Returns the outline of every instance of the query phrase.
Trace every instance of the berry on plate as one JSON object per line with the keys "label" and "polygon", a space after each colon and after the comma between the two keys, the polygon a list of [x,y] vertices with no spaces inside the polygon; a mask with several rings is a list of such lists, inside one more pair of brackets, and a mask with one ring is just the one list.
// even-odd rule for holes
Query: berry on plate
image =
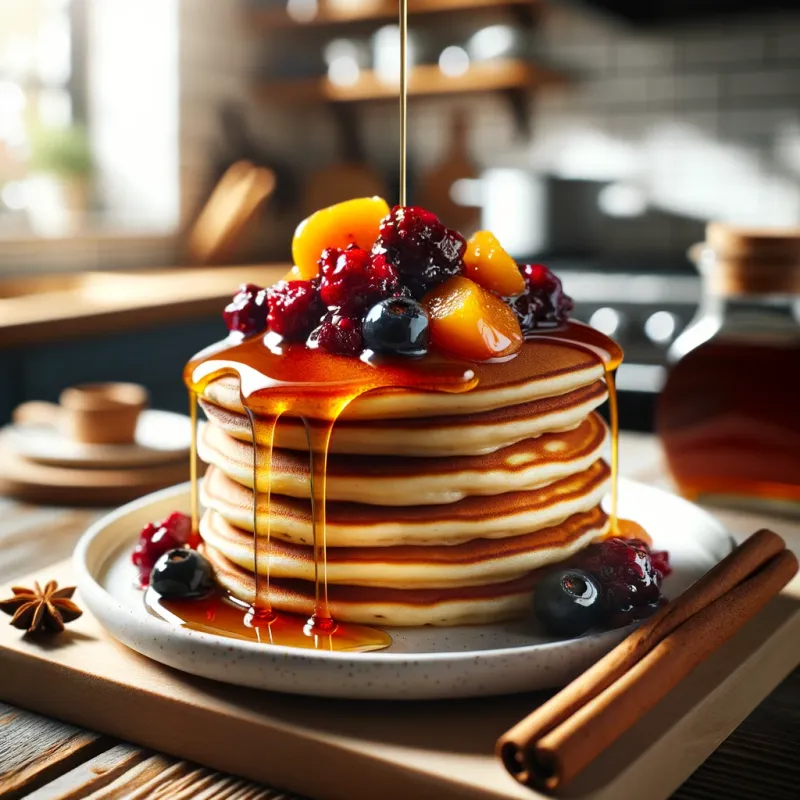
{"label": "berry on plate", "polygon": [[206,596],[214,589],[215,585],[212,567],[205,557],[196,551],[186,548],[177,548],[164,553],[155,563],[150,576],[150,585],[153,591],[166,598],[183,599],[193,599]]}
{"label": "berry on plate", "polygon": [[659,550],[655,559],[651,556],[650,548],[642,540],[612,537],[597,544],[591,545],[576,556],[573,563],[578,568],[590,573],[598,582],[603,590],[604,602],[603,624],[607,627],[618,627],[648,616],[663,604],[664,600],[661,593],[661,586],[664,575],[669,572],[668,553]]}
{"label": "berry on plate", "polygon": [[160,522],[150,523],[144,526],[132,555],[132,562],[139,569],[140,586],[147,586],[152,568],[160,557],[169,550],[185,546],[189,540],[192,532],[191,518],[179,512],[174,512]]}
{"label": "berry on plate", "polygon": [[603,613],[601,589],[594,577],[587,572],[575,569],[550,571],[537,585],[534,592],[534,610],[537,618],[547,632],[555,635],[572,637],[581,635],[599,623]]}

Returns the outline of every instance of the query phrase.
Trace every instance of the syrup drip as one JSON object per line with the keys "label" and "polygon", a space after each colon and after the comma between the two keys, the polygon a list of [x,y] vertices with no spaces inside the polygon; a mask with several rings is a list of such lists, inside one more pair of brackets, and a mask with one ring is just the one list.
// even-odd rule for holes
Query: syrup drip
{"label": "syrup drip", "polygon": [[197,429],[198,421],[197,417],[198,399],[197,394],[190,390],[189,397],[191,436],[190,455],[190,485],[191,533],[188,543],[190,547],[195,548],[200,544],[199,529],[199,516],[197,454]]}
{"label": "syrup drip", "polygon": [[579,322],[570,320],[558,328],[542,330],[538,332],[526,335],[526,340],[545,339],[549,342],[588,352],[594,355],[603,367],[608,390],[611,445],[611,503],[609,519],[611,535],[622,536],[618,514],[618,494],[619,460],[618,442],[619,432],[618,403],[615,380],[616,371],[623,360],[623,351],[616,342],[590,326]]}
{"label": "syrup drip", "polygon": [[[183,375],[193,401],[213,381],[224,376],[238,377],[241,401],[248,415],[254,444],[253,487],[258,489],[258,472],[268,475],[277,420],[283,413],[300,417],[306,426],[310,466],[311,499],[315,561],[315,611],[310,619],[275,611],[271,606],[269,582],[269,555],[265,564],[259,564],[259,547],[254,547],[255,595],[249,609],[218,594],[206,601],[180,601],[151,598],[147,602],[153,612],[194,628],[270,643],[309,648],[374,650],[388,646],[391,640],[383,631],[333,620],[328,599],[325,513],[327,460],[334,423],[352,401],[363,394],[380,389],[413,389],[448,392],[466,392],[478,385],[475,373],[465,364],[432,356],[423,361],[407,360],[357,359],[332,355],[297,344],[284,345],[270,334],[243,341],[233,338],[208,348],[189,362]],[[263,529],[255,502],[253,524],[255,541],[264,536],[269,553],[269,522]],[[269,486],[260,496],[269,497]]]}

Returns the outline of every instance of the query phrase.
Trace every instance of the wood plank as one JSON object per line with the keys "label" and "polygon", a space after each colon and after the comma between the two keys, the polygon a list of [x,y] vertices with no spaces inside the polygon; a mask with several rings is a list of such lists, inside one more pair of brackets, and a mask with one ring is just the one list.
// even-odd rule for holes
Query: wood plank
{"label": "wood plank", "polygon": [[23,712],[0,702],[0,795],[7,800],[19,797],[41,786],[59,774],[109,748],[112,742],[110,738],[35,714]]}
{"label": "wood plank", "polygon": [[79,765],[28,795],[26,800],[77,800],[100,793],[118,778],[127,774],[136,766],[150,757],[149,752],[128,744],[119,744]]}
{"label": "wood plank", "polygon": [[[351,798],[474,800],[532,800],[539,795],[515,784],[492,754],[495,738],[541,699],[541,694],[434,703],[355,703],[251,691],[181,674],[142,657],[112,641],[88,611],[71,626],[70,637],[79,644],[46,650],[0,626],[0,697],[199,763],[255,781],[283,785],[320,800]],[[574,783],[569,795],[598,800],[646,797],[651,800],[667,797],[800,660],[800,578],[707,661],[690,674],[679,687],[612,746]],[[68,563],[53,568],[53,576],[64,581],[72,580]],[[87,702],[74,703],[75,694],[82,693]],[[152,724],[166,718],[170,724]]]}
{"label": "wood plank", "polygon": [[[171,323],[218,313],[240,284],[250,282],[268,285],[283,276],[290,267],[286,263],[240,267],[217,267],[140,270],[113,274],[113,282],[98,278],[89,290],[80,288],[58,292],[0,299],[0,348],[53,340],[57,341],[113,331],[147,328],[160,323]],[[0,296],[4,281],[0,279]],[[109,273],[95,273],[105,277]]]}
{"label": "wood plank", "polygon": [[145,800],[164,798],[172,800],[263,800],[303,800],[296,796],[183,761],[179,761],[125,744],[120,744],[73,769],[27,796],[25,800],[114,800],[121,797],[131,800],[138,798]]}
{"label": "wood plank", "polygon": [[[373,21],[394,20],[398,14],[397,0],[382,0],[344,8],[331,7],[323,0],[316,14],[309,20],[298,21],[290,16],[284,8],[263,8],[251,10],[247,16],[248,25],[266,32],[276,28],[289,27],[318,26]],[[521,8],[532,8],[540,4],[535,0],[409,0],[408,7],[409,16],[464,12]]]}
{"label": "wood plank", "polygon": [[[409,72],[409,97],[416,97],[500,91],[515,89],[537,89],[548,86],[558,86],[566,83],[566,76],[561,73],[523,61],[510,59],[487,62],[476,62],[462,75],[449,76],[442,73],[438,66],[429,64],[416,66]],[[357,102],[377,100],[395,100],[397,96],[397,86],[383,81],[372,70],[364,70],[355,84],[348,86],[333,84],[327,77],[281,81],[264,81],[257,86],[256,95],[259,99],[286,103],[309,102],[324,100],[335,102]]]}

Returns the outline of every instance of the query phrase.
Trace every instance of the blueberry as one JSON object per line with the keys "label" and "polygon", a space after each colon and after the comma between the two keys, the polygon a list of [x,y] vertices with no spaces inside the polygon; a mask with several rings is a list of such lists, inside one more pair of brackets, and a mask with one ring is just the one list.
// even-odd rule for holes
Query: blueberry
{"label": "blueberry", "polygon": [[372,307],[368,312],[363,322],[363,336],[365,347],[379,353],[397,354],[413,356],[425,355],[429,344],[429,320],[426,312],[418,302],[410,298],[398,297],[383,300]]}
{"label": "blueberry", "polygon": [[212,568],[208,561],[198,552],[187,548],[171,549],[156,561],[150,576],[150,586],[157,593],[166,598],[180,598],[187,599],[203,597],[211,592],[215,585]]}
{"label": "blueberry", "polygon": [[534,608],[536,616],[548,633],[565,636],[579,636],[598,623],[602,615],[602,593],[596,580],[588,573],[580,570],[570,569],[550,573],[537,584],[534,595]]}

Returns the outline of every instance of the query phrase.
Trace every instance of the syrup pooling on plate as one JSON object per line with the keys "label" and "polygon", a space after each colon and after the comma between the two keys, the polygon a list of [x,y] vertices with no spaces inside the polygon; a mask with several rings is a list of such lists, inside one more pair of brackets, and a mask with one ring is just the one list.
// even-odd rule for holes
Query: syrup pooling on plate
{"label": "syrup pooling on plate", "polygon": [[[331,616],[328,601],[325,517],[326,493],[326,466],[331,434],[337,419],[354,399],[374,390],[412,389],[456,393],[472,390],[479,383],[474,371],[464,362],[434,357],[419,360],[377,359],[370,354],[360,359],[329,354],[295,343],[284,346],[280,340],[269,335],[242,340],[235,337],[206,349],[188,363],[183,376],[193,398],[201,394],[211,381],[231,374],[239,379],[241,401],[250,419],[254,447],[253,476],[254,498],[258,465],[270,464],[274,429],[281,414],[301,417],[306,427],[309,451],[315,568],[315,606],[313,616],[307,621],[289,614],[278,614],[272,609],[269,592],[269,564],[258,570],[258,547],[254,547],[255,595],[251,609],[243,609],[219,599],[207,601],[204,611],[184,601],[161,601],[152,610],[164,609],[190,626],[202,625],[202,629],[228,632],[233,620],[238,619],[232,634],[241,637],[243,628],[254,631],[250,638],[271,643],[311,648],[372,650],[388,646],[390,639],[384,632],[365,626],[339,623]],[[269,537],[269,528],[260,531],[254,499],[254,537]],[[196,443],[192,443],[192,459],[196,457]]]}

